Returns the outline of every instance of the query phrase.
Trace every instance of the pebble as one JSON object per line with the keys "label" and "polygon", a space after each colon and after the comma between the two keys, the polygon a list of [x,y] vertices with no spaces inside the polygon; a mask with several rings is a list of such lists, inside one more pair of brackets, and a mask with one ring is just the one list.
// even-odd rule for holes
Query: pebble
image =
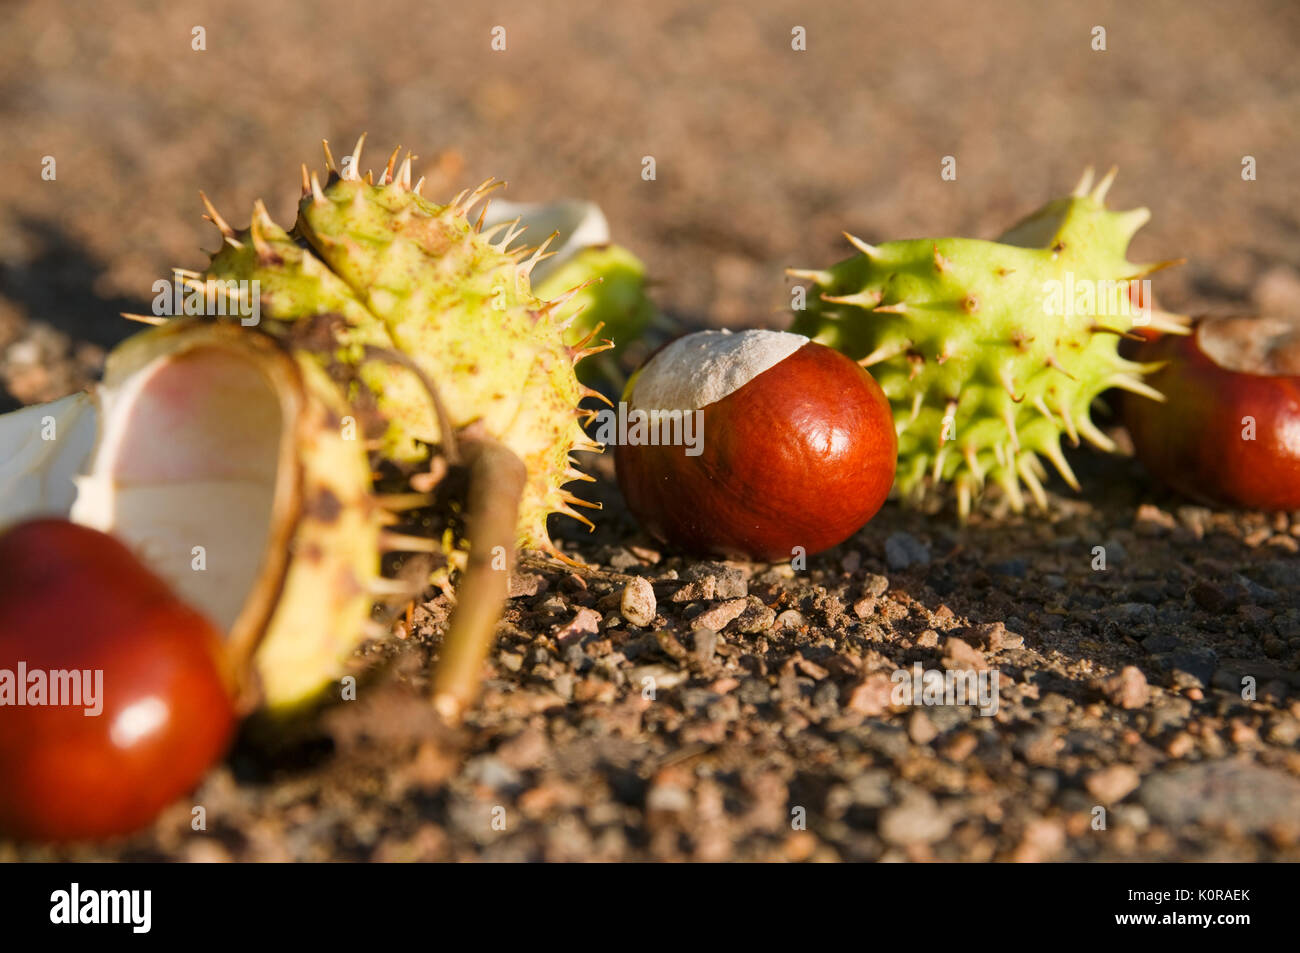
{"label": "pebble", "polygon": [[749,604],[746,598],[736,598],[725,602],[706,610],[693,618],[691,622],[691,628],[707,628],[719,632],[743,613]]}
{"label": "pebble", "polygon": [[629,624],[641,627],[651,626],[656,615],[657,607],[656,598],[651,583],[645,578],[637,577],[629,581],[624,588],[620,602],[620,614]]}
{"label": "pebble", "polygon": [[483,755],[471,759],[465,764],[463,775],[466,779],[498,790],[517,786],[520,780],[520,774],[504,761],[494,755]]}
{"label": "pebble", "polygon": [[859,618],[865,618],[869,617],[875,613],[879,599],[873,596],[866,596],[854,602],[852,608],[853,614]]}
{"label": "pebble", "polygon": [[578,609],[571,621],[555,633],[556,641],[562,643],[578,639],[584,636],[598,633],[601,616],[594,609],[583,607]]}
{"label": "pebble", "polygon": [[710,661],[715,653],[719,637],[717,632],[708,628],[696,628],[693,634],[693,646],[695,657],[702,662]]}
{"label": "pebble", "polygon": [[513,598],[523,596],[533,596],[546,590],[547,585],[542,575],[535,573],[523,573],[515,571],[510,574],[507,593],[508,597]]}
{"label": "pebble", "polygon": [[1300,800],[1300,781],[1280,771],[1251,762],[1222,760],[1170,768],[1147,777],[1140,789],[1140,801],[1153,819],[1177,829],[1197,824],[1212,825],[1232,825],[1250,832],[1261,832],[1273,825],[1294,821]]}
{"label": "pebble", "polygon": [[880,816],[879,834],[886,842],[897,845],[929,844],[944,838],[951,832],[952,823],[929,794],[919,792],[910,794],[898,805],[885,809]]}
{"label": "pebble", "polygon": [[1013,860],[1019,863],[1040,863],[1050,860],[1065,847],[1067,838],[1063,824],[1058,819],[1036,818],[1027,825],[1023,836],[1013,856]]}
{"label": "pebble", "polygon": [[931,556],[929,546],[907,532],[899,531],[893,533],[886,539],[885,546],[886,562],[892,570],[904,570],[914,566],[924,566],[929,564]]}
{"label": "pebble", "polygon": [[1108,805],[1119,801],[1138,788],[1140,781],[1140,777],[1136,769],[1127,764],[1116,764],[1093,773],[1086,778],[1085,785],[1089,793],[1099,800],[1102,804]]}
{"label": "pebble", "polygon": [[642,562],[635,554],[624,548],[618,547],[615,551],[607,560],[609,566],[616,570],[621,571],[640,566]]}
{"label": "pebble", "polygon": [[1146,707],[1150,697],[1148,682],[1143,672],[1135,666],[1124,666],[1120,673],[1105,680],[1102,686],[1104,692],[1111,703],[1125,709],[1131,710]]}
{"label": "pebble", "polygon": [[889,590],[889,581],[886,576],[879,574],[869,574],[864,581],[863,586],[864,595],[876,598],[883,596]]}
{"label": "pebble", "polygon": [[1138,534],[1144,536],[1161,536],[1176,528],[1178,524],[1172,515],[1151,504],[1143,504],[1138,507],[1135,518],[1135,529]]}
{"label": "pebble", "polygon": [[914,711],[909,719],[908,728],[909,736],[914,743],[920,745],[927,745],[938,736],[938,731],[933,723],[924,711],[918,709]]}
{"label": "pebble", "polygon": [[857,805],[868,808],[880,808],[890,804],[892,779],[890,772],[882,769],[868,769],[851,781],[848,786],[851,799]]}
{"label": "pebble", "polygon": [[880,672],[870,676],[853,688],[845,707],[866,716],[876,716],[888,711],[892,703],[892,693],[894,684],[888,676]]}
{"label": "pebble", "polygon": [[671,602],[682,603],[697,601],[712,601],[716,594],[716,580],[711,575],[702,579],[693,580],[675,591],[671,597]]}
{"label": "pebble", "polygon": [[807,624],[804,616],[797,610],[790,609],[782,612],[776,616],[775,623],[775,627],[779,628],[798,629],[803,627]]}
{"label": "pebble", "polygon": [[765,631],[773,627],[776,617],[776,611],[765,605],[758,597],[750,596],[747,600],[746,608],[735,620],[735,631],[746,634],[753,634]]}
{"label": "pebble", "polygon": [[946,639],[944,646],[944,667],[982,670],[988,667],[984,654],[964,640],[954,636]]}

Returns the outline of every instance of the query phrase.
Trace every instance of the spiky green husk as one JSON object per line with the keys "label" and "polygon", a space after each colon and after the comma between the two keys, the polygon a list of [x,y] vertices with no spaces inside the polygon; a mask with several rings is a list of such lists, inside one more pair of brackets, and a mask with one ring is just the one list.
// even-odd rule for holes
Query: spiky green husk
{"label": "spiky green husk", "polygon": [[[1050,460],[1072,488],[1078,485],[1060,448],[1062,435],[1076,445],[1081,437],[1106,450],[1114,446],[1089,418],[1091,401],[1110,386],[1153,395],[1140,379],[1145,368],[1118,355],[1118,341],[1143,319],[1137,307],[1128,306],[1127,285],[1117,286],[1124,300],[1077,299],[1070,314],[1051,290],[1132,281],[1166,264],[1136,265],[1125,259],[1128,242],[1149,216],[1148,210],[1107,211],[1103,198],[1114,174],[1090,191],[1090,174],[1072,196],[1056,199],[995,241],[953,238],[892,241],[873,247],[849,236],[861,253],[826,270],[790,272],[816,284],[805,311],[798,314],[791,329],[842,351],[869,368],[891,401],[899,437],[898,489],[905,499],[918,499],[930,484],[952,482],[962,518],[988,479],[1002,487],[1013,509],[1023,509],[1022,482],[1044,508],[1042,456]],[[1152,325],[1166,326],[1165,316],[1154,312]]]}
{"label": "spiky green husk", "polygon": [[542,250],[506,250],[517,235],[506,226],[480,232],[469,211],[496,186],[491,182],[443,207],[426,200],[410,186],[409,158],[396,173],[392,159],[379,184],[332,171],[326,185],[304,172],[304,193],[292,234],[276,225],[259,202],[247,231],[231,233],[199,281],[258,280],[262,317],[270,333],[322,355],[324,363],[352,368],[356,378],[347,397],[356,404],[364,389],[384,421],[378,441],[383,455],[398,462],[418,461],[443,440],[430,392],[419,376],[383,355],[395,352],[414,364],[440,391],[453,431],[475,424],[519,456],[527,468],[528,480],[520,510],[518,544],[559,555],[547,533],[547,516],[559,512],[587,521],[571,507],[582,502],[563,489],[566,483],[583,478],[570,456],[574,450],[599,450],[581,429],[578,404],[589,391],[577,380],[573,365],[590,351],[566,341],[568,300],[543,301],[531,292],[528,275]]}

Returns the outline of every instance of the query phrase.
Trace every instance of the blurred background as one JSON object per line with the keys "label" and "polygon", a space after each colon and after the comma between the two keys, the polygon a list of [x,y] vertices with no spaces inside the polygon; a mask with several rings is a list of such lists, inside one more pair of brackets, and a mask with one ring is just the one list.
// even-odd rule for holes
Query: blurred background
{"label": "blurred background", "polygon": [[[617,240],[646,260],[658,305],[689,323],[782,326],[789,301],[788,265],[824,265],[846,256],[845,228],[869,240],[950,234],[990,237],[1075,182],[1085,165],[1121,167],[1111,204],[1150,206],[1154,220],[1135,240],[1133,261],[1186,257],[1189,264],[1158,276],[1155,291],[1166,306],[1191,311],[1295,308],[1300,300],[1300,156],[1294,127],[1300,116],[1300,5],[1284,0],[1195,5],[1177,2],[1060,4],[909,0],[905,2],[699,3],[677,0],[623,7],[601,0],[497,0],[489,4],[331,0],[297,3],[241,1],[96,2],[5,3],[0,20],[0,409],[59,396],[94,379],[104,348],[135,329],[115,316],[120,309],[147,310],[151,283],[175,266],[202,267],[216,231],[200,219],[199,188],[239,227],[258,196],[286,226],[294,215],[301,161],[320,167],[322,136],[342,155],[368,130],[368,165],[380,164],[397,143],[418,153],[435,200],[494,175],[508,180],[507,197],[524,202],[583,195],[604,207]],[[944,156],[956,157],[957,180],[940,179]],[[1255,157],[1257,181],[1242,181],[1242,159]],[[806,51],[792,50],[793,28],[806,31]],[[656,179],[641,178],[645,156],[655,157]],[[504,27],[505,51],[492,49],[494,27]],[[46,155],[56,162],[53,182],[41,178]],[[1105,28],[1105,52],[1093,50],[1097,26]],[[200,26],[205,50],[192,49]]]}

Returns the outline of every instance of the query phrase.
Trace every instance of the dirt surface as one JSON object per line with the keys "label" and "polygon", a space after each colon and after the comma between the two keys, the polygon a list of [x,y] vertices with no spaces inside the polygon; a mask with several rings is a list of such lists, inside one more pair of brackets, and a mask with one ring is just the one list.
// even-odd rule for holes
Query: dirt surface
{"label": "dirt surface", "polygon": [[[1288,3],[1093,5],[927,3],[867,4],[653,4],[642,10],[578,1],[548,12],[539,4],[235,3],[10,3],[0,10],[0,410],[62,395],[93,381],[106,348],[130,332],[117,310],[147,310],[150,284],[174,265],[201,268],[216,233],[198,217],[200,186],[237,225],[258,196],[282,222],[291,219],[301,160],[317,164],[321,136],[346,145],[364,128],[378,153],[400,142],[424,156],[434,196],[500,175],[517,201],[584,195],[603,205],[617,238],[646,259],[658,304],[684,325],[782,326],[790,298],[785,266],[827,264],[846,255],[841,229],[875,240],[930,234],[992,235],[1073,183],[1085,164],[1121,166],[1111,204],[1150,206],[1154,219],[1135,239],[1132,260],[1189,259],[1155,281],[1163,305],[1186,313],[1300,309],[1300,158],[1290,120],[1300,113],[1300,10]],[[859,535],[801,568],[686,561],[641,537],[620,503],[608,459],[593,466],[606,509],[593,536],[565,529],[566,545],[592,567],[581,574],[530,560],[517,572],[482,703],[454,738],[437,728],[419,694],[450,606],[441,596],[416,608],[412,630],[359,652],[360,698],[279,734],[254,725],[199,791],[139,836],[106,846],[54,850],[0,843],[0,859],[1017,859],[1300,859],[1300,518],[1203,509],[1153,487],[1134,461],[1079,450],[1070,456],[1084,492],[1054,486],[1050,519],[986,510],[958,529],[949,506],[928,515],[888,505]],[[997,710],[892,704],[890,673],[913,667],[998,672]],[[640,576],[656,598],[654,621],[636,628],[619,614],[624,587]],[[192,805],[206,807],[208,831],[190,830]],[[793,26],[807,27],[807,51],[790,49]],[[490,49],[493,26],[506,27],[507,51]],[[1107,28],[1107,51],[1091,49],[1093,26]],[[956,157],[957,181],[940,179],[943,157]],[[1242,180],[1242,157],[1254,156],[1258,179]],[[56,158],[57,179],[41,179],[43,156]],[[193,27],[206,29],[206,51],[191,50]],[[643,157],[656,158],[656,179],[642,179]]]}

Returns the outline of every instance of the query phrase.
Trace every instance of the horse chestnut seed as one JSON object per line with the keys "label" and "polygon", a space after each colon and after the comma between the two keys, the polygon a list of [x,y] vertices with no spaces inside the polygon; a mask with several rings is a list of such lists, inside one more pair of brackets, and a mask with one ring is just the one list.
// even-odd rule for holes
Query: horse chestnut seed
{"label": "horse chestnut seed", "polygon": [[233,685],[226,672],[219,632],[202,616],[185,605],[119,541],[100,532],[60,520],[44,519],[21,524],[0,535],[0,779],[0,830],[23,838],[60,841],[107,837],[141,828],[171,801],[195,787],[209,767],[224,753],[234,728]]}
{"label": "horse chestnut seed", "polygon": [[674,341],[652,356],[632,378],[624,395],[628,425],[613,441],[618,481],[631,512],[650,534],[685,550],[705,555],[773,560],[824,550],[847,539],[878,511],[893,484],[898,444],[889,402],[871,375],[843,354],[796,334],[762,330],[739,331],[701,331]]}
{"label": "horse chestnut seed", "polygon": [[1188,335],[1164,335],[1135,346],[1135,360],[1165,363],[1146,380],[1166,397],[1165,403],[1128,398],[1124,405],[1124,419],[1132,437],[1137,457],[1154,477],[1181,493],[1207,502],[1268,510],[1300,509],[1300,323],[1273,317],[1218,317],[1199,320]]}

